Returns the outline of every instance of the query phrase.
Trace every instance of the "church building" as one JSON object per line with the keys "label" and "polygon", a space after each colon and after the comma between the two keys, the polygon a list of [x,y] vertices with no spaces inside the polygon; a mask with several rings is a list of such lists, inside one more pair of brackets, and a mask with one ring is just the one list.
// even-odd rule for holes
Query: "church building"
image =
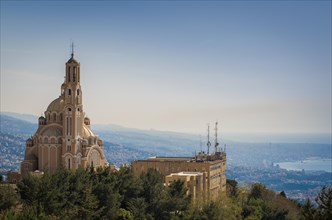
{"label": "church building", "polygon": [[74,170],[80,167],[86,167],[90,166],[95,167],[104,166],[108,164],[105,158],[103,141],[97,135],[93,133],[90,127],[90,120],[86,115],[84,111],[83,102],[82,98],[83,94],[80,83],[80,63],[74,59],[74,54],[72,51],[71,58],[66,62],[65,75],[65,80],[61,87],[61,92],[60,96],[51,102],[44,113],[44,116],[39,117],[38,122],[38,128],[35,134],[26,141],[25,157],[21,164],[21,174],[24,175],[30,172],[38,171],[43,172],[52,172],[62,165],[70,170]]}

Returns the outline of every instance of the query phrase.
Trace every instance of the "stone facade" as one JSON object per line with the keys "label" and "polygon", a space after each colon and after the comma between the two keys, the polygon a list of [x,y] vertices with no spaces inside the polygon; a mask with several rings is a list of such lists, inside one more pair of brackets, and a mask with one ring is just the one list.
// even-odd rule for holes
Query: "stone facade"
{"label": "stone facade", "polygon": [[191,197],[192,201],[195,203],[203,202],[207,199],[205,197],[207,194],[207,180],[206,176],[207,174],[205,171],[204,173],[200,172],[180,172],[178,173],[173,173],[165,177],[165,185],[168,186],[173,182],[178,180],[183,181],[188,190],[187,192]]}
{"label": "stone facade", "polygon": [[90,120],[85,114],[83,106],[82,91],[80,83],[80,63],[74,59],[74,54],[72,53],[71,58],[66,62],[65,80],[61,87],[61,92],[60,96],[51,102],[42,116],[38,119],[38,128],[35,134],[26,141],[25,157],[21,164],[21,171],[22,175],[38,170],[42,172],[52,172],[62,165],[70,170],[74,170],[80,167],[94,166],[93,167],[105,166],[107,162],[104,155],[104,149],[103,142],[99,137],[94,134],[90,128]]}
{"label": "stone facade", "polygon": [[203,194],[204,200],[214,199],[218,196],[220,192],[226,192],[226,153],[222,152],[218,152],[211,155],[207,155],[202,153],[194,157],[152,157],[145,160],[137,160],[132,162],[134,174],[137,176],[141,176],[141,173],[146,173],[150,169],[155,169],[160,172],[164,179],[164,182],[166,182],[166,176],[177,173],[182,172],[199,172],[204,174],[206,183],[206,191],[203,190]]}

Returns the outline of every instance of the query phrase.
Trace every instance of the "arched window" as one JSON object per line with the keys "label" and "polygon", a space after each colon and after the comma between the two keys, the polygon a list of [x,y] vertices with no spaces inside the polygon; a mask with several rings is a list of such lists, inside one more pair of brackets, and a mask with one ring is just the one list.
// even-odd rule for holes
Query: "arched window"
{"label": "arched window", "polygon": [[69,113],[71,110],[71,108],[68,108]]}
{"label": "arched window", "polygon": [[68,89],[68,95],[71,95],[71,89]]}
{"label": "arched window", "polygon": [[77,91],[77,95],[81,94],[80,93],[78,88]]}
{"label": "arched window", "polygon": [[79,154],[77,157],[77,162],[78,166],[81,165],[81,156]]}
{"label": "arched window", "polygon": [[68,164],[68,169],[70,169],[70,159],[68,159],[68,163],[67,166]]}

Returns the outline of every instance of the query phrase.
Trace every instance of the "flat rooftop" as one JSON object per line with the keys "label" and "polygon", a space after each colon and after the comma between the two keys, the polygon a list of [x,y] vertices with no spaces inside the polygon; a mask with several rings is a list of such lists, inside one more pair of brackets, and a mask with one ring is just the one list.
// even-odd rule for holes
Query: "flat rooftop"
{"label": "flat rooftop", "polygon": [[204,174],[201,172],[180,172],[178,173],[171,173],[170,175],[185,176],[200,176]]}
{"label": "flat rooftop", "polygon": [[[191,157],[150,157],[146,160],[149,161],[164,161],[162,162],[167,161],[189,161],[195,158]],[[139,160],[142,161],[147,161],[145,160]]]}
{"label": "flat rooftop", "polygon": [[226,159],[225,157],[212,159],[211,160],[203,159],[196,159],[195,161],[195,157],[158,157],[154,156],[156,157],[150,157],[144,160],[134,160],[137,162],[185,162],[202,163],[211,163],[211,164],[222,161],[222,160]]}

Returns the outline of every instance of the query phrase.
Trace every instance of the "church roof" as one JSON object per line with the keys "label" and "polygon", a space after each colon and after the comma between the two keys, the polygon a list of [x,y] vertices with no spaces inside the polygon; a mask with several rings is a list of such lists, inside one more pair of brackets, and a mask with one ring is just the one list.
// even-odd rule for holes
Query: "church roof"
{"label": "church roof", "polygon": [[78,61],[74,59],[73,54],[72,54],[71,58],[66,62],[69,63],[77,63],[78,65]]}
{"label": "church roof", "polygon": [[64,102],[62,98],[60,97],[56,99],[51,102],[48,107],[47,110],[48,111],[52,112],[53,111],[59,112],[63,110],[64,106]]}

